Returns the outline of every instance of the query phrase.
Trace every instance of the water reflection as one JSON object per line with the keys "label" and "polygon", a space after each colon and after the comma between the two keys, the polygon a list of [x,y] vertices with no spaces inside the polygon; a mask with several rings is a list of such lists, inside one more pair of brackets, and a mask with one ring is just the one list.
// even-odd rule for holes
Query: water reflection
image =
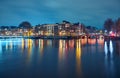
{"label": "water reflection", "polygon": [[2,53],[2,49],[1,40],[0,43],[0,55]]}
{"label": "water reflection", "polygon": [[86,45],[87,43],[87,38],[83,39],[81,39],[81,43],[82,45]]}
{"label": "water reflection", "polygon": [[47,40],[47,46],[52,46],[52,40]]}
{"label": "water reflection", "polygon": [[0,54],[2,54],[2,45],[0,40]]}
{"label": "water reflection", "polygon": [[81,69],[81,40],[79,39],[80,40],[76,40],[76,70],[78,77],[81,76],[81,72],[82,74]]}
{"label": "water reflection", "polygon": [[116,45],[114,46],[116,54],[120,56],[120,41],[116,41]]}
{"label": "water reflection", "polygon": [[40,52],[39,50],[40,54],[40,57],[44,56],[43,55],[43,53],[44,43],[42,39],[39,39],[39,46]]}
{"label": "water reflection", "polygon": [[23,38],[22,41],[22,45],[21,43],[22,51],[23,52],[25,48],[25,42]]}
{"label": "water reflection", "polygon": [[[41,56],[43,55],[43,50],[44,50],[46,46],[48,46],[52,48],[53,47],[57,47],[57,45],[59,46],[59,50],[60,56],[61,58],[61,53],[66,53],[64,52],[72,51],[75,47],[77,44],[78,40],[45,40],[41,39],[37,40],[25,39],[5,39],[7,40],[2,40],[0,41],[1,47],[1,53],[3,48],[2,46],[5,46],[6,51],[7,50],[11,50],[12,52],[13,48],[17,47],[21,48],[22,52],[26,51],[27,49],[28,53],[29,58],[30,57],[32,50],[34,47],[38,48]],[[96,48],[96,50],[99,49],[98,51],[104,47],[105,53],[107,54],[108,52],[108,50],[111,54],[112,55],[114,49],[113,48],[113,44],[111,40],[109,43],[109,47],[108,45],[106,41],[105,40],[105,45],[103,46],[104,42],[104,39],[88,39],[84,38],[86,39],[79,39],[81,42],[81,46],[83,46],[87,44],[91,44],[87,46],[89,46],[93,49]],[[102,45],[103,47],[100,47],[102,46],[96,47],[99,45],[91,46],[98,43],[100,45]],[[116,50],[119,54],[119,48],[118,48]],[[117,41],[116,45],[117,43],[116,47],[117,47],[119,46]],[[35,47],[34,45],[35,43]]]}
{"label": "water reflection", "polygon": [[[113,77],[115,74],[116,68],[120,67],[119,66],[119,57],[115,56],[116,50],[118,54],[120,51],[119,46],[120,48],[120,42],[119,40],[116,44],[115,42],[117,41],[104,41],[104,39],[87,39],[59,40],[53,40],[35,39],[37,40],[31,39],[7,39],[5,40],[0,40],[0,63],[1,63],[1,57],[2,59],[4,58],[3,62],[7,62],[6,65],[7,65],[5,68],[4,66],[5,64],[0,64],[1,69],[2,67],[9,72],[6,73],[11,72],[7,69],[7,66],[12,66],[11,67],[11,71],[14,66],[19,66],[14,70],[16,70],[26,73],[23,69],[27,70],[27,72],[32,73],[35,75],[39,76],[41,73],[46,75],[46,73],[53,74],[51,75],[62,73],[59,75],[65,75],[69,78],[73,76],[73,78],[76,77],[80,78],[81,76],[84,77],[84,75],[94,74],[98,74],[100,77],[101,73],[106,75],[107,73],[108,78],[111,76]],[[35,72],[35,73],[33,72],[34,70]],[[100,73],[100,76],[99,74],[97,73]],[[10,64],[9,62],[10,59]],[[117,66],[119,67],[114,67]],[[26,69],[29,68],[31,69]],[[117,64],[116,62],[117,60]]]}
{"label": "water reflection", "polygon": [[96,44],[96,39],[88,39],[88,44],[92,44],[90,45]]}
{"label": "water reflection", "polygon": [[[115,71],[115,68],[113,58],[113,42],[111,40],[107,42],[105,40],[105,47],[104,45],[105,53],[105,67],[107,74],[108,77],[114,77],[115,73],[114,69]],[[108,47],[109,47],[109,48],[108,49]]]}
{"label": "water reflection", "polygon": [[113,54],[113,44],[111,40],[110,41],[110,49],[111,57]]}
{"label": "water reflection", "polygon": [[59,40],[59,44],[58,42],[59,46],[58,51],[58,68],[59,76],[62,76],[62,73],[66,73],[68,72],[64,69],[67,69],[67,56],[66,45],[66,41],[64,40]]}
{"label": "water reflection", "polygon": [[65,55],[65,47],[66,49],[65,44],[66,46],[65,40],[59,40],[59,61],[60,63],[63,59],[64,61]]}
{"label": "water reflection", "polygon": [[8,48],[8,42],[6,42],[6,51]]}
{"label": "water reflection", "polygon": [[0,39],[1,46],[4,46],[5,47],[4,50],[9,50],[7,49],[12,50],[14,49],[12,48],[16,48],[13,46],[20,45],[21,45],[21,39]]}
{"label": "water reflection", "polygon": [[33,42],[33,40],[29,39],[25,40],[26,42],[25,46],[26,44],[27,46],[26,45],[28,52],[28,59],[27,61],[29,64],[32,58],[32,52],[33,46],[32,48]]}
{"label": "water reflection", "polygon": [[[113,42],[110,40],[109,42],[105,41],[104,48],[105,54],[107,58],[108,56],[108,54],[112,59],[113,55]],[[110,54],[111,55],[109,55],[109,54]]]}
{"label": "water reflection", "polygon": [[98,39],[97,40],[98,44],[100,45],[104,45],[104,39],[100,39],[102,38]]}
{"label": "water reflection", "polygon": [[2,45],[0,40],[0,65],[2,61],[1,62],[2,58]]}
{"label": "water reflection", "polygon": [[107,56],[108,52],[107,42],[105,41],[104,49],[105,53],[105,56]]}
{"label": "water reflection", "polygon": [[69,40],[69,48],[72,49],[74,48],[74,44],[75,44],[74,40]]}

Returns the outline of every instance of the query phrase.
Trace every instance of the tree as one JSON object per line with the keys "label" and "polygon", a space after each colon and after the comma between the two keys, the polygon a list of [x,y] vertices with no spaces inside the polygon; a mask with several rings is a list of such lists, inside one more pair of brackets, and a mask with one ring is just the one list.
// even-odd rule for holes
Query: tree
{"label": "tree", "polygon": [[19,28],[31,29],[32,28],[31,24],[27,21],[23,21],[23,22],[19,24]]}
{"label": "tree", "polygon": [[64,20],[61,22],[66,23],[71,23],[68,21]]}
{"label": "tree", "polygon": [[[31,31],[32,27],[31,24],[27,21],[23,21],[23,22],[19,24],[19,28],[22,28],[22,30],[24,33],[24,35],[30,36],[31,34],[32,29]],[[27,31],[26,32],[26,30],[27,30]]]}
{"label": "tree", "polygon": [[113,23],[112,19],[107,19],[104,24],[104,29],[108,31],[108,32],[111,31],[114,25],[114,21]]}
{"label": "tree", "polygon": [[116,22],[116,31],[117,33],[120,32],[120,18],[118,18],[118,20]]}

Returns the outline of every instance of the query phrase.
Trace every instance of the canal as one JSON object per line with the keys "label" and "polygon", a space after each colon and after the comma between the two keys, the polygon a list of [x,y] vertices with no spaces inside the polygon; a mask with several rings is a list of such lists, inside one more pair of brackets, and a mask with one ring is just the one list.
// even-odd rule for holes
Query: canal
{"label": "canal", "polygon": [[18,39],[12,38],[14,39],[0,39],[0,78],[120,78],[120,40],[106,40],[106,41],[103,39],[79,39],[67,40],[59,39],[55,40],[49,39],[28,39],[16,38]]}

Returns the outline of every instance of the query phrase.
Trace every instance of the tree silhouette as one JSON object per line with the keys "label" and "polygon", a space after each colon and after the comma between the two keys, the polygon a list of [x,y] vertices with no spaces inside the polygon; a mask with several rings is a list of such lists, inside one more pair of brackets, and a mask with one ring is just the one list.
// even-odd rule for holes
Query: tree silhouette
{"label": "tree silhouette", "polygon": [[31,29],[32,28],[31,24],[27,21],[23,21],[23,22],[19,24],[19,28]]}
{"label": "tree silhouette", "polygon": [[[23,21],[23,22],[19,24],[19,28],[22,28],[22,31],[28,36],[32,35],[31,34],[31,31],[32,27],[30,23],[27,21]],[[26,32],[26,30],[27,30],[27,31]]]}
{"label": "tree silhouette", "polygon": [[120,32],[120,18],[118,18],[118,20],[116,22],[116,32]]}
{"label": "tree silhouette", "polygon": [[108,32],[111,31],[113,26],[114,26],[114,21],[113,23],[112,19],[107,19],[104,24],[104,29],[108,31]]}

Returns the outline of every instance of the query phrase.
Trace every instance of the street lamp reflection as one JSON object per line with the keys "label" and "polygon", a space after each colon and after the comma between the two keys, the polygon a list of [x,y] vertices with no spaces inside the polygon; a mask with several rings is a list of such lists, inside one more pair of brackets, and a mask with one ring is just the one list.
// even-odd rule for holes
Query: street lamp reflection
{"label": "street lamp reflection", "polygon": [[107,42],[105,41],[104,47],[105,55],[106,56],[107,56],[108,52]]}
{"label": "street lamp reflection", "polygon": [[111,55],[112,57],[113,51],[113,44],[111,40],[110,41],[110,47],[109,47]]}
{"label": "street lamp reflection", "polygon": [[76,70],[78,77],[81,75],[81,40],[80,39],[76,41]]}

